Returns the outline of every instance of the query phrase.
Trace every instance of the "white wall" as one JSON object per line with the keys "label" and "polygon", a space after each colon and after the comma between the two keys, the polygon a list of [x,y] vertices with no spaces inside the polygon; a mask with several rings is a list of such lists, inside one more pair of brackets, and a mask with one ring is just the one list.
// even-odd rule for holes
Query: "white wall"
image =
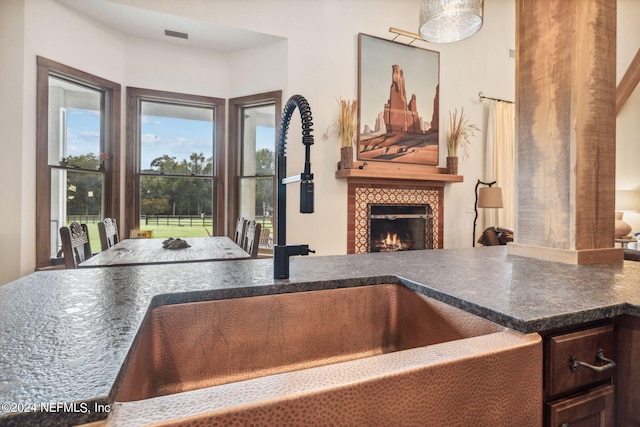
{"label": "white wall", "polygon": [[287,70],[288,54],[287,49],[288,43],[286,39],[263,47],[247,49],[229,54],[229,98],[233,98],[279,90],[287,94],[288,77]]}
{"label": "white wall", "polygon": [[214,52],[207,50],[137,38],[128,38],[123,50],[125,61],[125,77],[123,83],[123,91],[125,86],[144,88],[223,98],[227,98],[230,94],[229,55],[221,52]]}
{"label": "white wall", "polygon": [[[357,98],[357,33],[361,32],[390,39],[394,36],[387,29],[392,26],[416,32],[418,19],[418,1],[352,0],[296,1],[292,0],[227,2],[222,1],[188,2],[193,8],[170,1],[118,0],[127,5],[151,8],[162,13],[171,13],[194,19],[207,19],[218,24],[277,35],[288,39],[287,85],[284,89],[285,97],[298,93],[304,95],[310,103],[313,112],[316,143],[312,150],[312,169],[315,175],[316,209],[313,215],[302,215],[297,212],[297,186],[291,185],[288,210],[288,241],[305,242],[322,254],[346,253],[346,182],[333,178],[339,155],[337,135],[331,131],[327,140],[321,138],[335,122],[337,115],[337,98]],[[515,8],[513,0],[488,0],[485,6],[485,24],[478,34],[464,41],[447,45],[435,45],[424,42],[413,42],[417,46],[441,52],[441,115],[445,118],[449,110],[464,108],[472,122],[484,127],[486,105],[479,102],[477,94],[482,91],[489,96],[512,99],[515,91],[515,62],[508,58],[508,49],[514,48]],[[460,165],[460,173],[465,175],[465,183],[447,185],[445,192],[445,247],[465,247],[470,245],[474,214],[466,212],[466,206],[474,201],[474,187],[477,179],[484,179],[482,163],[484,150],[482,135],[472,142],[469,161]],[[289,175],[302,167],[303,147],[295,137],[299,134],[293,122],[287,144]],[[251,90],[257,89],[254,81],[233,86],[243,94],[250,93],[241,89],[246,84],[252,84]],[[446,156],[446,151],[441,149],[441,166]]]}
{"label": "white wall", "polygon": [[[357,98],[357,36],[359,32],[390,39],[389,26],[416,32],[418,17],[418,0],[258,0],[231,1],[221,0],[112,0],[130,6],[147,8],[203,21],[280,36],[284,40],[267,46],[231,53],[222,53],[129,37],[82,16],[52,0],[1,0],[0,5],[1,85],[3,96],[0,100],[1,124],[0,129],[5,156],[0,157],[1,200],[16,209],[2,210],[0,236],[20,243],[20,251],[8,250],[0,244],[3,263],[0,284],[33,271],[35,261],[35,100],[36,54],[122,84],[123,90],[123,115],[126,85],[228,98],[281,89],[285,101],[293,94],[302,94],[309,100],[313,112],[316,143],[312,150],[312,170],[315,174],[316,213],[303,216],[297,212],[298,185],[290,186],[288,217],[288,242],[308,243],[321,255],[346,253],[346,182],[333,178],[340,152],[337,134],[330,131],[337,117],[337,98]],[[478,101],[478,91],[493,97],[513,100],[515,91],[515,62],[508,58],[508,50],[515,47],[515,0],[486,0],[485,5],[485,23],[479,33],[459,43],[439,45],[418,41],[414,45],[440,51],[441,127],[445,128],[448,111],[463,108],[471,121],[484,128],[488,106]],[[460,173],[466,178],[463,183],[448,184],[445,188],[445,248],[470,247],[474,213],[466,212],[466,206],[474,203],[474,187],[477,179],[484,179],[484,136],[480,135],[472,141],[469,160],[460,164]],[[628,64],[637,49],[639,12],[636,0],[619,0],[619,30],[633,35],[619,38],[619,57]],[[618,125],[618,143],[621,148],[638,133],[639,94],[637,90],[620,116],[630,117]],[[292,123],[287,148],[290,175],[302,167],[303,149],[296,124]],[[619,168],[632,169],[630,155],[618,156]],[[440,166],[445,166],[444,131],[441,136]],[[638,185],[637,172],[628,185]],[[125,136],[123,119],[122,142]]]}
{"label": "white wall", "polygon": [[[2,152],[0,159],[0,198],[2,205],[0,212],[0,246],[0,285],[29,272],[26,266],[22,268],[21,264],[26,264],[29,250],[35,252],[33,245],[28,245],[28,241],[23,236],[23,215],[30,206],[23,206],[24,195],[34,192],[23,187],[23,168],[33,170],[33,166],[26,162],[23,153],[23,122],[24,99],[23,89],[24,83],[23,71],[24,54],[23,50],[24,42],[24,6],[21,0],[0,1],[0,53],[2,58],[0,62],[0,112],[0,145]],[[28,227],[26,220],[24,227]]]}

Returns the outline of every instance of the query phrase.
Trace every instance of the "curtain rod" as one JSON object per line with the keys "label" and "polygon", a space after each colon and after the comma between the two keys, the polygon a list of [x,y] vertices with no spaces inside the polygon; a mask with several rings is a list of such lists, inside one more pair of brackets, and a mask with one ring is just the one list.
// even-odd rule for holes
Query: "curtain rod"
{"label": "curtain rod", "polygon": [[497,98],[488,97],[484,96],[482,92],[479,92],[479,98],[481,102],[484,99],[492,100],[500,102],[504,102],[514,104],[514,102],[513,101],[505,100]]}

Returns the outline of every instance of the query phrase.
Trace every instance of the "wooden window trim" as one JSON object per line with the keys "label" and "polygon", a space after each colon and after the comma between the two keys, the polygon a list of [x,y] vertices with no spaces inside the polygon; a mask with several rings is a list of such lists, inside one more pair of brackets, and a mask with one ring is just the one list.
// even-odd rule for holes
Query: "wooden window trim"
{"label": "wooden window trim", "polygon": [[[228,127],[229,141],[228,155],[229,157],[229,190],[227,204],[227,235],[231,238],[234,231],[236,219],[239,215],[240,170],[242,135],[238,134],[241,126],[241,119],[240,112],[242,108],[256,106],[263,104],[271,103],[275,103],[276,119],[282,110],[282,92],[281,90],[229,99],[229,123]],[[276,134],[276,141],[279,141],[279,122],[275,122]],[[274,182],[274,191],[275,193],[277,187]],[[277,196],[274,194],[274,202]],[[274,211],[274,218],[276,214]]]}
{"label": "wooden window trim", "polygon": [[104,137],[109,148],[110,159],[107,163],[104,175],[104,198],[103,215],[113,218],[120,223],[120,176],[121,88],[119,84],[48,59],[37,55],[36,154],[36,268],[41,268],[49,265],[51,260],[50,248],[51,194],[51,168],[48,163],[48,127],[49,75],[57,75],[95,88],[105,93],[105,122]]}
{"label": "wooden window trim", "polygon": [[213,212],[213,227],[215,235],[224,235],[220,225],[224,224],[225,166],[224,132],[225,114],[225,99],[219,98],[132,87],[127,87],[127,104],[126,153],[125,216],[126,222],[123,230],[136,229],[140,227],[140,164],[139,117],[141,101],[154,101],[205,107],[214,107],[216,132],[213,150],[214,161],[213,186],[212,200],[215,205]]}

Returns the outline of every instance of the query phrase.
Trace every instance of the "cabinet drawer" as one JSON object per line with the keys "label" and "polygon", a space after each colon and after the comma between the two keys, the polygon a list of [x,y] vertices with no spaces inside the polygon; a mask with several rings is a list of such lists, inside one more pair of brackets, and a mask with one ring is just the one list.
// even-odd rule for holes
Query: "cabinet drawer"
{"label": "cabinet drawer", "polygon": [[546,380],[547,394],[551,396],[585,386],[612,376],[615,368],[606,369],[601,372],[582,366],[572,367],[572,360],[576,360],[600,367],[608,364],[596,356],[601,349],[604,357],[615,360],[615,347],[614,332],[612,324],[598,327],[551,337],[548,344],[548,352],[546,356]]}
{"label": "cabinet drawer", "polygon": [[569,426],[574,427],[585,426],[614,427],[614,386],[608,385],[593,389],[589,392],[573,397],[559,400],[548,405],[549,409],[549,418],[547,423],[548,427],[560,427]]}

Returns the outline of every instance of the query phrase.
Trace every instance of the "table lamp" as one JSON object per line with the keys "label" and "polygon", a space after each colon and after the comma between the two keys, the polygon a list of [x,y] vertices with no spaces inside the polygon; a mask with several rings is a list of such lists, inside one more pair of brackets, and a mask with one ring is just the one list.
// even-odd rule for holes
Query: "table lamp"
{"label": "table lamp", "polygon": [[[475,196],[476,196],[474,209],[475,213],[475,216],[473,228],[473,247],[475,247],[476,240],[475,236],[476,228],[476,224],[478,216],[478,208],[503,208],[502,191],[500,187],[493,187],[496,181],[489,183],[478,180],[475,189]],[[487,186],[479,188],[480,184]]]}

